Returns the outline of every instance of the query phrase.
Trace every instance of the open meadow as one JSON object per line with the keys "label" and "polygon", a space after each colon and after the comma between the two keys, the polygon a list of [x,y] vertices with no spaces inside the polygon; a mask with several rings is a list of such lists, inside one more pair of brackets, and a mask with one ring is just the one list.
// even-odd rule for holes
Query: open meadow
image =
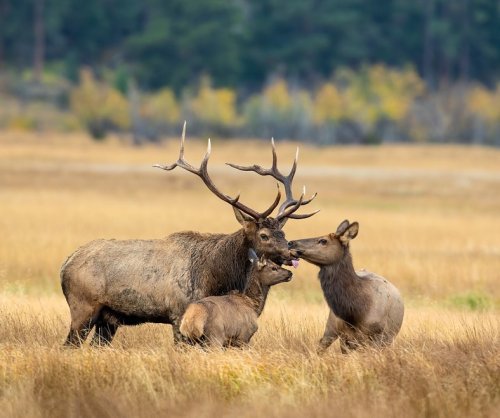
{"label": "open meadow", "polygon": [[[159,238],[176,231],[233,232],[239,228],[231,208],[208,191],[198,177],[178,169],[168,173],[151,167],[155,163],[170,163],[178,158],[178,138],[160,144],[134,148],[115,138],[103,143],[92,142],[83,135],[37,135],[11,132],[0,134],[0,417],[147,417],[157,414],[186,417],[266,416],[413,417],[491,417],[500,415],[500,149],[453,146],[396,145],[318,148],[301,144],[295,191],[306,184],[308,195],[318,191],[318,197],[306,209],[322,209],[311,219],[289,221],[284,229],[289,240],[332,233],[343,218],[360,222],[360,233],[350,246],[356,268],[366,268],[385,276],[401,290],[407,306],[403,328],[394,345],[385,351],[366,350],[342,356],[337,342],[321,357],[315,349],[323,331],[328,312],[317,278],[317,268],[302,261],[291,282],[273,287],[250,349],[206,352],[197,348],[179,349],[173,345],[170,325],[146,325],[120,328],[111,348],[70,350],[61,347],[69,327],[69,311],[59,286],[60,264],[80,245],[97,238]],[[230,169],[224,163],[271,165],[271,148],[269,142],[214,140],[209,168],[218,187],[233,197],[241,191],[241,201],[261,211],[270,204],[277,192],[274,180]],[[185,158],[197,166],[205,153],[206,141],[188,137]],[[277,147],[280,168],[286,171],[294,158],[296,143],[278,142]]]}

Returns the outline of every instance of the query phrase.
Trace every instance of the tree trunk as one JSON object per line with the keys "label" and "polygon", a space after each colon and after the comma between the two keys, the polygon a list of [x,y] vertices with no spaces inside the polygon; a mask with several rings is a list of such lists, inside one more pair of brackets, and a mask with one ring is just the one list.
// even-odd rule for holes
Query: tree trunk
{"label": "tree trunk", "polygon": [[34,5],[34,53],[33,57],[34,71],[33,75],[35,82],[40,83],[42,79],[42,76],[44,67],[45,45],[44,10],[44,4],[45,0],[35,0]]}
{"label": "tree trunk", "polygon": [[469,78],[470,62],[470,35],[471,37],[470,28],[470,19],[469,15],[470,11],[470,0],[462,0],[461,6],[462,22],[462,26],[464,35],[462,41],[459,66],[459,76],[462,82],[466,83]]}
{"label": "tree trunk", "polygon": [[433,43],[434,42],[433,35],[431,30],[434,17],[434,0],[426,0],[425,5],[425,25],[424,34],[423,57],[422,56],[423,63],[423,72],[424,78],[428,86],[432,88],[434,87],[433,67],[434,56],[434,52]]}

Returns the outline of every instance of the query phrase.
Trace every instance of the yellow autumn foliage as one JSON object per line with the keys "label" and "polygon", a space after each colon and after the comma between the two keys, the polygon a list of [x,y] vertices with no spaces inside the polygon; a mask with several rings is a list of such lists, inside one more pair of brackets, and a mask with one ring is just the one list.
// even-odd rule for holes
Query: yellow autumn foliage
{"label": "yellow autumn foliage", "polygon": [[497,85],[495,90],[489,90],[482,86],[476,86],[472,88],[469,94],[468,106],[470,111],[475,114],[480,116],[483,119],[489,122],[495,122],[500,121],[500,83]]}
{"label": "yellow autumn foliage", "polygon": [[141,104],[141,116],[145,119],[160,123],[176,123],[180,120],[181,114],[180,107],[172,90],[168,88],[164,88],[154,94],[144,97]]}
{"label": "yellow autumn foliage", "polygon": [[367,80],[368,90],[365,95],[368,99],[368,103],[372,106],[375,113],[375,117],[383,117],[395,121],[399,121],[406,117],[411,105],[418,96],[424,92],[424,83],[417,74],[414,69],[410,68],[403,70],[396,70],[390,69],[382,65],[375,65],[367,69]]}
{"label": "yellow autumn foliage", "polygon": [[262,98],[266,104],[266,105],[279,112],[286,113],[292,106],[293,100],[289,92],[288,86],[285,80],[281,79],[278,80],[266,88],[262,94]]}
{"label": "yellow autumn foliage", "polygon": [[316,124],[331,121],[338,121],[342,119],[354,120],[368,125],[372,125],[383,118],[395,121],[400,121],[406,117],[415,98],[424,91],[424,83],[413,69],[399,70],[393,70],[381,65],[375,65],[360,72],[345,70],[339,72],[338,78],[343,79],[343,89],[331,82],[327,82],[319,88],[314,98],[313,119]]}
{"label": "yellow autumn foliage", "polygon": [[202,121],[208,123],[217,124],[227,126],[233,125],[238,123],[238,117],[236,109],[236,93],[232,90],[228,88],[213,89],[209,79],[205,77],[201,80],[201,84],[197,95],[191,101],[190,107],[194,115]]}
{"label": "yellow autumn foliage", "polygon": [[346,114],[345,110],[346,100],[345,95],[339,90],[335,84],[328,82],[323,85],[317,92],[314,98],[313,105],[313,119],[315,123],[322,123],[330,121],[337,121],[342,119]]}
{"label": "yellow autumn foliage", "polygon": [[97,81],[90,70],[85,69],[80,72],[80,84],[70,93],[70,103],[71,109],[76,116],[87,126],[101,125],[106,123],[110,123],[121,129],[126,129],[130,127],[130,115],[128,103],[126,99],[120,92],[108,85],[101,82]]}

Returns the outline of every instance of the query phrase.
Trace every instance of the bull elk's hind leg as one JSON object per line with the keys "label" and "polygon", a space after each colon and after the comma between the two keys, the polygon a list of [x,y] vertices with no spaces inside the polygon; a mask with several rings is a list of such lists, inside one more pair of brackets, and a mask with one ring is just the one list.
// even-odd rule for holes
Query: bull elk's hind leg
{"label": "bull elk's hind leg", "polygon": [[340,346],[342,354],[348,354],[353,351],[357,350],[366,345],[366,341],[363,339],[357,339],[356,337],[350,336],[342,336],[340,339]]}
{"label": "bull elk's hind leg", "polygon": [[80,301],[75,303],[70,303],[71,319],[71,324],[69,332],[64,345],[68,347],[74,347],[78,348],[86,339],[89,333],[95,324],[101,307],[97,307],[85,302]]}
{"label": "bull elk's hind leg", "polygon": [[112,341],[116,333],[118,328],[117,324],[106,321],[101,315],[96,323],[95,328],[95,333],[90,344],[95,347],[99,347],[109,345]]}

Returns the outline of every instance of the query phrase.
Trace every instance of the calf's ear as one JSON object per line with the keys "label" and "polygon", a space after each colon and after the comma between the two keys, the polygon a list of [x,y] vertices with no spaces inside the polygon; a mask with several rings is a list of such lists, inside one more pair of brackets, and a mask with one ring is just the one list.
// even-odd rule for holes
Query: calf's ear
{"label": "calf's ear", "polygon": [[248,258],[251,263],[255,263],[253,262],[258,261],[258,257],[254,249],[250,248],[248,251]]}

